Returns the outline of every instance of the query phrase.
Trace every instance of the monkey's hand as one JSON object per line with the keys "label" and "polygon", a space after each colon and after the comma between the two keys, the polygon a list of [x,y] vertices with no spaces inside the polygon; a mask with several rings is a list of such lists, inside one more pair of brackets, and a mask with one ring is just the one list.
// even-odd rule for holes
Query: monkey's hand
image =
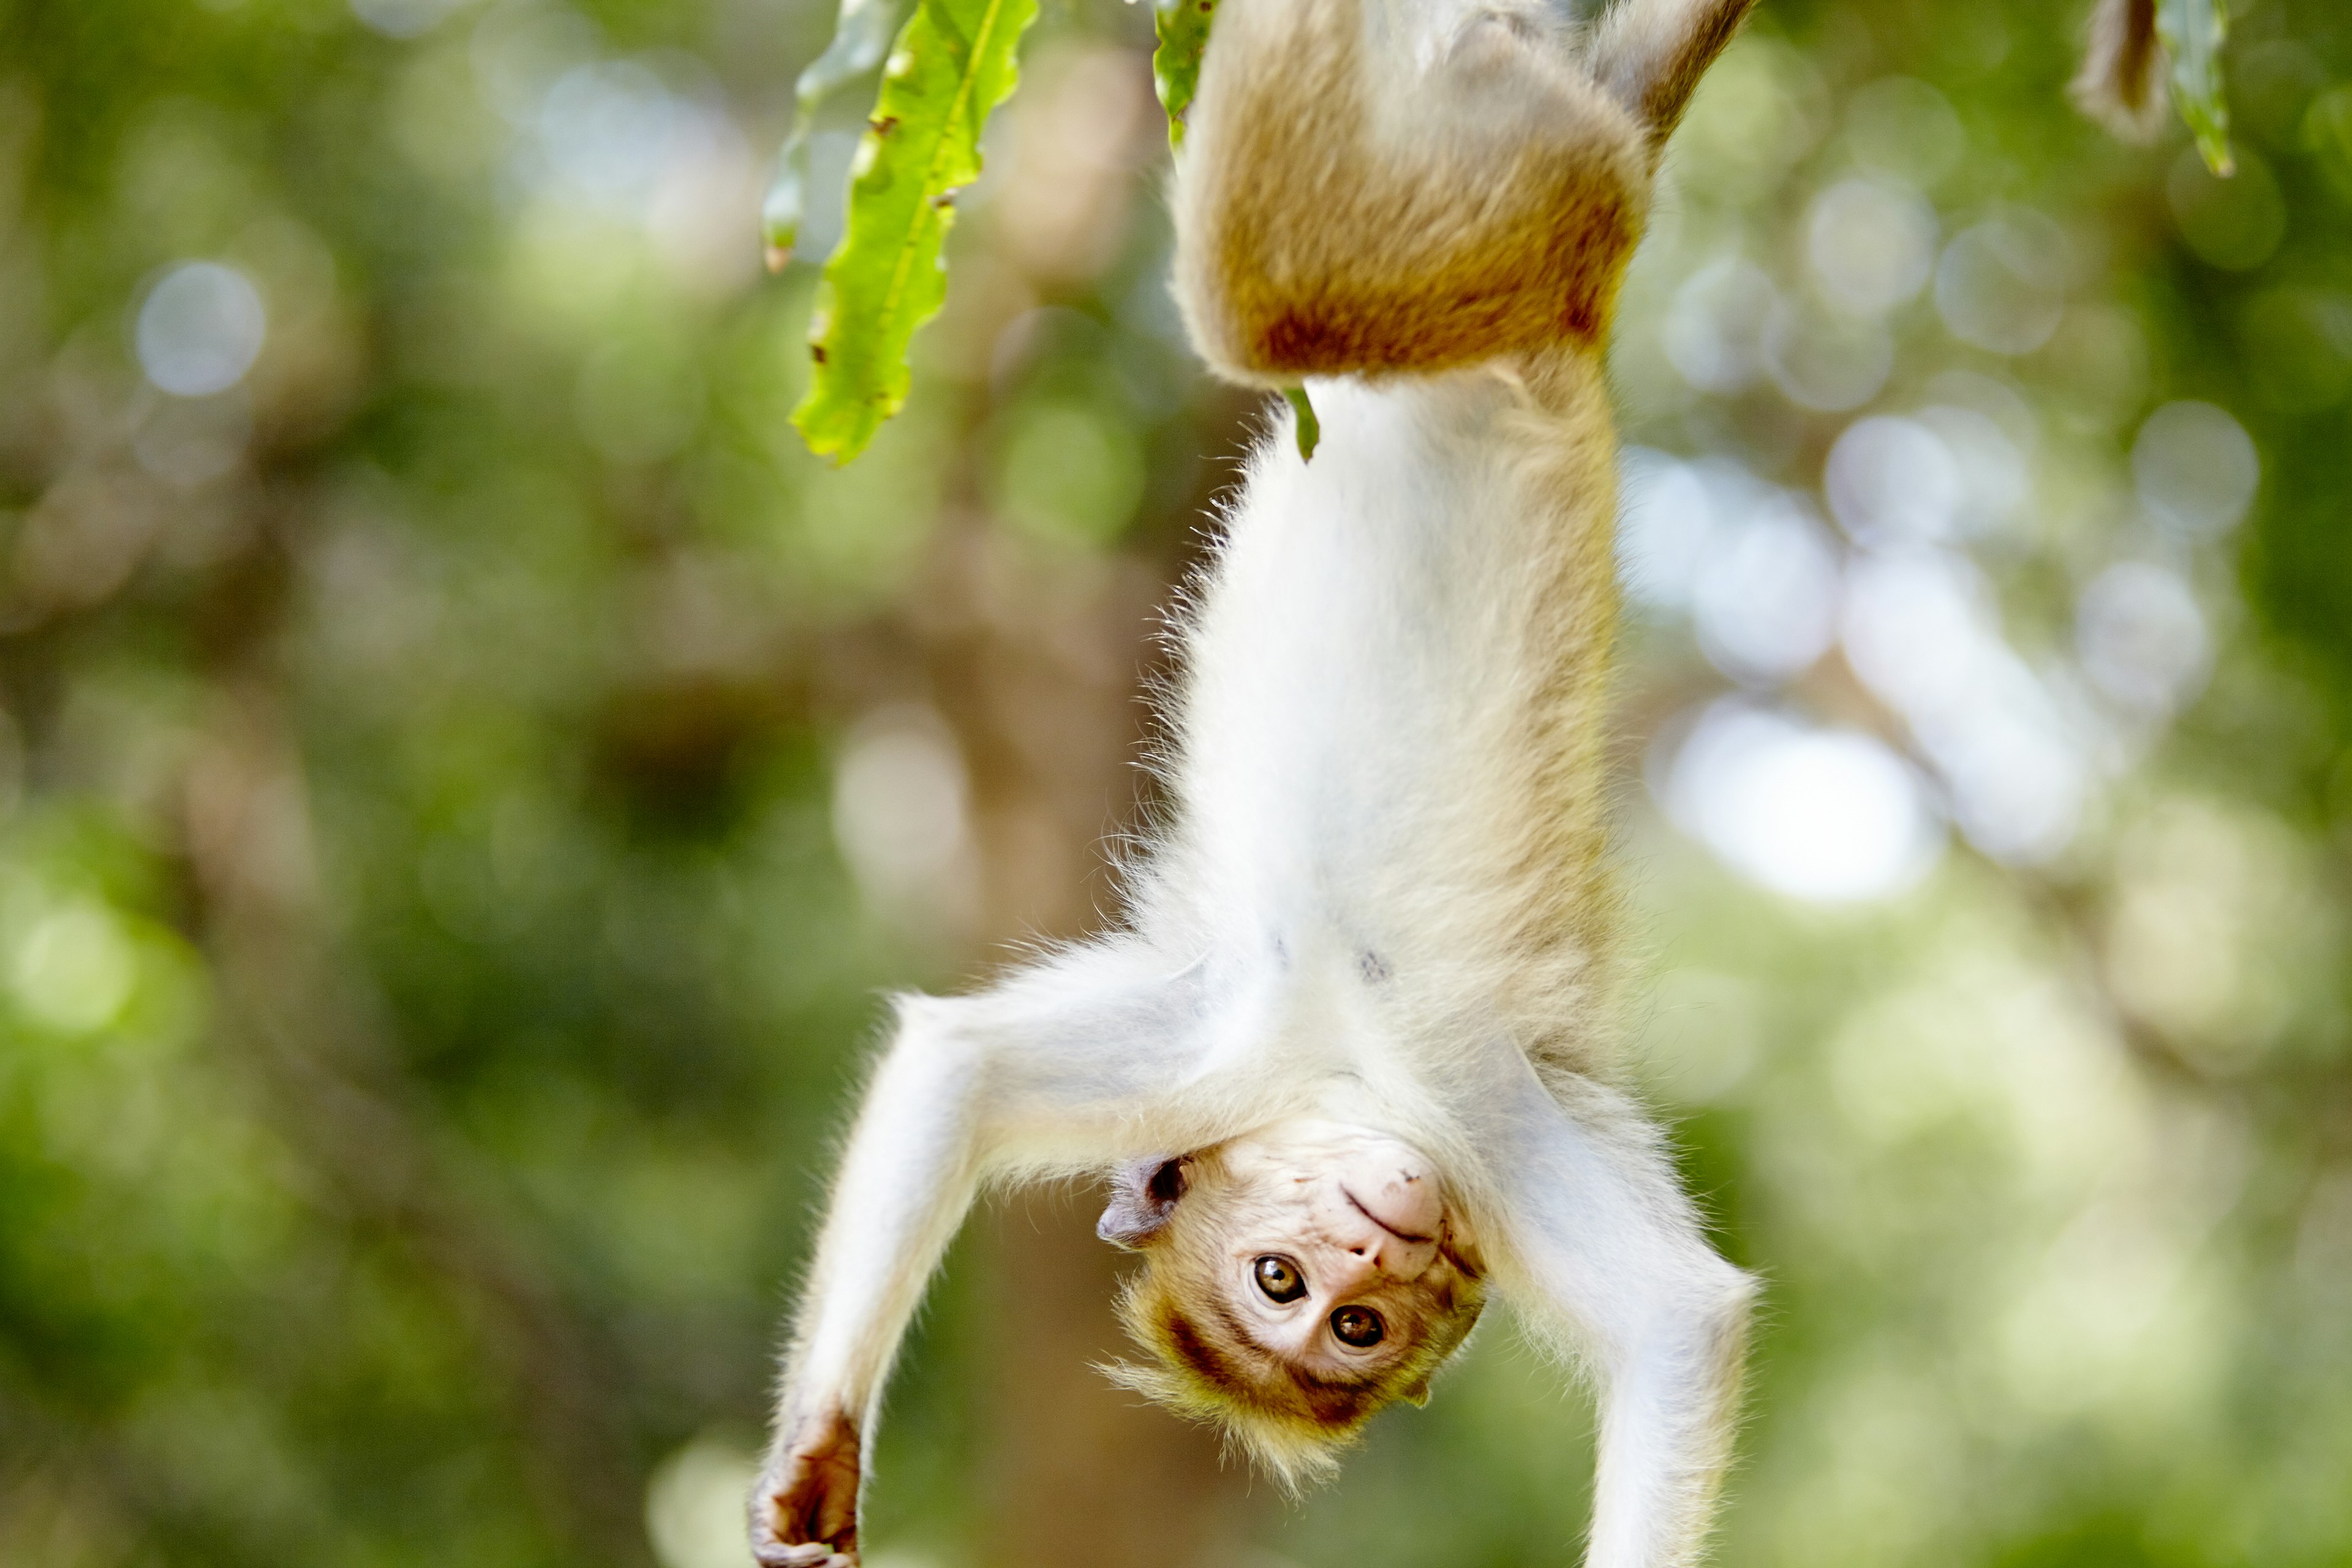
{"label": "monkey's hand", "polygon": [[861,1469],[861,1437],[856,1426],[845,1413],[835,1409],[793,1423],[776,1449],[751,1500],[751,1545],[761,1568],[857,1568],[857,1508]]}

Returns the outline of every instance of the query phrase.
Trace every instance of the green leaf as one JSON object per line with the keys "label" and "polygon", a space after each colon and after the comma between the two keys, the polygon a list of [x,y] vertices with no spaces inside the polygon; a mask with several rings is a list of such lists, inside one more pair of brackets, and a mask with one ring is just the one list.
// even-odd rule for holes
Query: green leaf
{"label": "green leaf", "polygon": [[1284,395],[1296,414],[1296,439],[1302,460],[1310,460],[1319,442],[1319,424],[1305,389],[1301,386],[1284,390]]}
{"label": "green leaf", "polygon": [[[1185,129],[1184,117],[1196,93],[1202,58],[1212,28],[1218,0],[1157,0],[1155,13],[1156,47],[1152,60],[1155,89],[1168,118],[1171,150],[1181,147]],[[1296,437],[1302,460],[1310,460],[1319,441],[1319,424],[1304,386],[1286,389],[1283,395],[1294,411]]]}
{"label": "green leaf", "polygon": [[2224,0],[2157,0],[2158,36],[2169,59],[2169,84],[2207,166],[2217,175],[2229,175],[2234,167],[2228,139],[2229,119],[2221,68],[2221,52],[2228,26]]}
{"label": "green leaf", "polygon": [[1184,130],[1183,116],[1196,92],[1202,57],[1218,0],[1160,0],[1156,5],[1155,28],[1158,42],[1153,58],[1154,84],[1169,121],[1171,148],[1181,147]]}
{"label": "green leaf", "polygon": [[915,329],[936,312],[944,300],[943,238],[952,222],[954,193],[981,173],[980,135],[988,115],[1017,85],[1017,42],[1037,15],[1037,0],[921,0],[888,57],[875,112],[855,158],[845,236],[819,284],[810,338],[815,366],[807,394],[792,418],[813,451],[846,462],[865,447],[879,426],[901,408],[910,384],[906,354]]}
{"label": "green leaf", "polygon": [[780,271],[796,249],[805,212],[809,174],[809,142],[819,111],[835,89],[874,70],[883,60],[891,38],[898,28],[901,6],[898,0],[842,0],[834,37],[826,49],[803,71],[795,85],[797,110],[793,128],[780,154],[778,171],[763,202],[762,221],[769,268]]}

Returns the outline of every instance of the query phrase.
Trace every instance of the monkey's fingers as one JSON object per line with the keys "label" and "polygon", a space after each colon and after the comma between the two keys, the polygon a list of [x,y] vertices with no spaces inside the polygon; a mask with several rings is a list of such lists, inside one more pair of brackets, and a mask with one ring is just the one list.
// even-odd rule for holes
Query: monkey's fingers
{"label": "monkey's fingers", "polygon": [[754,1557],[761,1568],[859,1568],[855,1555],[835,1551],[830,1543],[818,1542],[790,1544],[768,1542],[754,1545]]}

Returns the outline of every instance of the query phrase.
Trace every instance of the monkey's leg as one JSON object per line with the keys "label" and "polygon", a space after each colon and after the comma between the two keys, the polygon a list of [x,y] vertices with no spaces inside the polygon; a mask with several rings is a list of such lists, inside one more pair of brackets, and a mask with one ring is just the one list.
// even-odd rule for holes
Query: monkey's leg
{"label": "monkey's leg", "polygon": [[1654,149],[1662,145],[1679,121],[1703,73],[1731,39],[1756,0],[1621,0],[1602,18],[1591,46],[1591,68],[1598,82],[1647,126]]}

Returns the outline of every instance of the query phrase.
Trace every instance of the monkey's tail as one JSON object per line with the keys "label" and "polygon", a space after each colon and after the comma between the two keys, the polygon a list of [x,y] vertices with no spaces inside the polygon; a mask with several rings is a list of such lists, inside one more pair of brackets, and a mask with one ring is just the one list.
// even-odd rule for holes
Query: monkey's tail
{"label": "monkey's tail", "polygon": [[2164,74],[2165,57],[2157,34],[2155,0],[2096,0],[2091,17],[2084,60],[2069,90],[2079,109],[2123,139],[2141,142],[2152,139],[2163,125],[2167,100]]}

